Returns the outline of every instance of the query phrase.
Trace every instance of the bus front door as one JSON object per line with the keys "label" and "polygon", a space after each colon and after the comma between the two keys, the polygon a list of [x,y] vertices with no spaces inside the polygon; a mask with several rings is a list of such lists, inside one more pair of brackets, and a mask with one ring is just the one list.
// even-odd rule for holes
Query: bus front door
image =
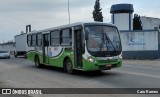
{"label": "bus front door", "polygon": [[74,34],[74,57],[75,67],[79,69],[81,69],[83,65],[82,60],[82,29],[75,29],[77,30],[73,30],[75,31]]}
{"label": "bus front door", "polygon": [[49,64],[49,34],[47,33],[48,34],[43,34],[43,49],[42,47],[43,51],[43,63],[45,64]]}

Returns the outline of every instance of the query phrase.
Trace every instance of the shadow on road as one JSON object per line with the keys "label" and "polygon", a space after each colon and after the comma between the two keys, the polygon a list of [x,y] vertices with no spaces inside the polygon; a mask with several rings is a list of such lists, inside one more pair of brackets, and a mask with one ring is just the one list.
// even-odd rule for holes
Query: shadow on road
{"label": "shadow on road", "polygon": [[103,77],[108,76],[106,77],[111,76],[113,77],[114,76],[118,76],[120,74],[113,72],[110,71],[112,70],[104,71],[81,71],[77,70],[73,73],[75,74],[69,74],[65,72],[64,72],[62,68],[52,67],[54,66],[45,66],[42,68],[38,68],[36,69],[41,69],[49,71],[54,72],[61,74],[71,75],[75,76],[88,77],[92,77],[90,78],[95,77],[93,78],[98,77]]}
{"label": "shadow on road", "polygon": [[[7,60],[11,62],[13,62],[11,61],[15,62],[15,64],[22,66],[22,64],[18,63],[21,61],[22,62],[24,67],[23,68],[33,69],[31,70],[35,69],[39,71],[47,72],[50,71],[48,72],[53,72],[54,75],[56,73],[61,74],[65,75],[63,74],[70,76],[77,76],[81,77],[94,78],[103,77],[107,77],[112,76],[110,77],[119,76],[119,73],[113,72],[111,70],[97,71],[78,71],[78,70],[73,73],[75,74],[72,74],[72,75],[65,72],[64,72],[62,68],[60,68],[52,66],[45,66],[42,68],[36,68],[33,62],[28,61],[24,58],[20,57],[16,58],[12,57],[11,60]],[[15,61],[18,59],[20,61]]]}

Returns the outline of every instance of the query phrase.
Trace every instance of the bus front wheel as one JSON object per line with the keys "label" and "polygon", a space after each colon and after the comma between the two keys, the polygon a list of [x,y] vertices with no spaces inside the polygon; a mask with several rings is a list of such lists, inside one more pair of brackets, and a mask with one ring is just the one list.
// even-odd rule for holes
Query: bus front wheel
{"label": "bus front wheel", "polygon": [[64,66],[65,66],[65,71],[70,74],[74,74],[72,73],[74,72],[72,63],[70,59],[66,59]]}

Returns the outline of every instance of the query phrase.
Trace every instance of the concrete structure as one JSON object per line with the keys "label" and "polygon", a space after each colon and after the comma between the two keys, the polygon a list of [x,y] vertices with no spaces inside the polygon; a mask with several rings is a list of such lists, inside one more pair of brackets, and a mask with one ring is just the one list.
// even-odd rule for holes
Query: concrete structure
{"label": "concrete structure", "polygon": [[160,34],[158,30],[144,30],[140,31],[121,31],[122,46],[123,54],[123,58],[126,59],[156,59],[160,58]]}
{"label": "concrete structure", "polygon": [[15,50],[15,42],[6,42],[8,43],[4,43],[0,44],[0,50],[5,51],[14,52]]}
{"label": "concrete structure", "polygon": [[133,5],[131,4],[115,4],[117,5],[112,5],[110,12],[112,15],[111,20],[112,18],[112,23],[116,25],[117,26],[119,30],[133,30],[133,11],[134,13]]}
{"label": "concrete structure", "polygon": [[158,18],[148,17],[142,16],[141,18],[143,29],[143,30],[156,29],[154,28],[158,29],[156,28],[160,29],[160,19]]}

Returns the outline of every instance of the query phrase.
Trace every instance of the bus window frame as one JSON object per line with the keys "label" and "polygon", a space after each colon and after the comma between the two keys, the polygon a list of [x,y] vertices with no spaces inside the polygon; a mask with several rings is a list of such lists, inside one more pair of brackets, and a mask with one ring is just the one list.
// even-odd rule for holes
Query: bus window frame
{"label": "bus window frame", "polygon": [[[37,34],[35,33],[31,35],[33,36],[31,38],[32,42],[32,47],[36,47],[37,45]],[[36,38],[33,40],[33,38],[34,34]],[[33,46],[34,41],[35,43]]]}
{"label": "bus window frame", "polygon": [[[28,47],[31,47],[32,45],[32,34],[30,34],[28,35],[27,36],[27,43]],[[29,37],[30,35],[30,40],[29,41]]]}
{"label": "bus window frame", "polygon": [[[37,33],[36,36],[36,46],[41,47],[42,47],[42,40],[43,36],[42,38],[42,33]],[[38,35],[41,35],[41,39],[38,38]],[[39,41],[41,41],[41,44],[39,46]]]}

